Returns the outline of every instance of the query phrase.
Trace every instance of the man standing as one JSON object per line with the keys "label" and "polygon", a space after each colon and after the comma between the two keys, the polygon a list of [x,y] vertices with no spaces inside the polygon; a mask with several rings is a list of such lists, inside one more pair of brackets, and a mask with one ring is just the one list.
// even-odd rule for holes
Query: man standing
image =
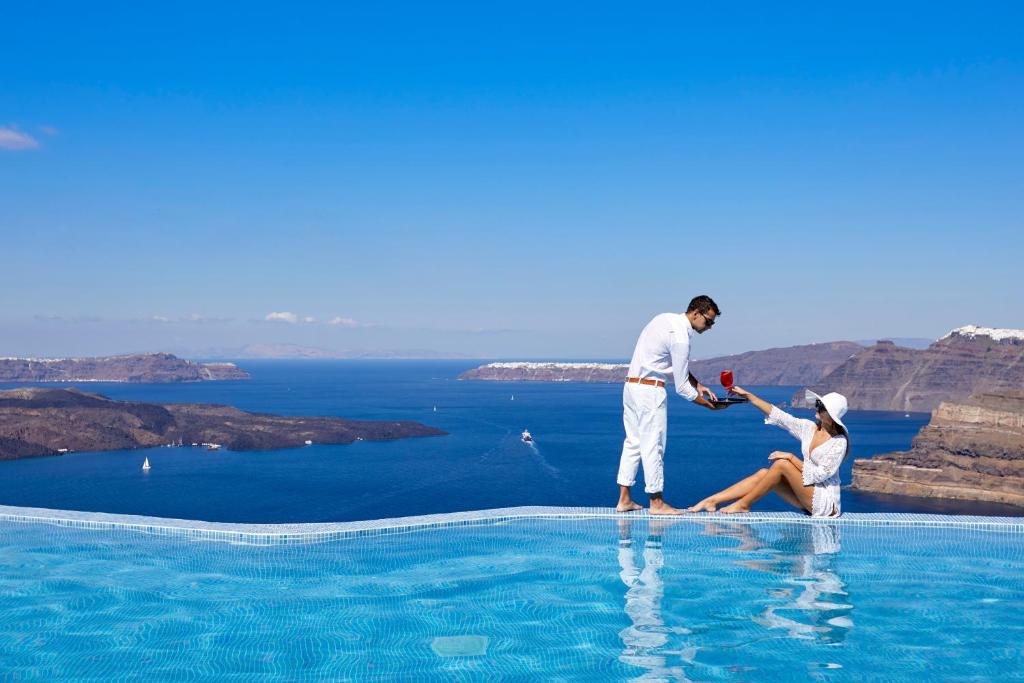
{"label": "man standing", "polygon": [[622,513],[642,508],[630,498],[630,487],[634,484],[639,465],[643,464],[646,491],[650,496],[650,514],[681,514],[679,510],[663,501],[663,459],[666,442],[667,417],[665,384],[669,374],[673,377],[676,392],[685,399],[713,410],[719,408],[713,402],[718,398],[689,372],[690,338],[694,332],[701,334],[713,326],[720,312],[716,303],[704,294],[692,299],[685,314],[665,313],[656,316],[642,331],[635,347],[623,393],[623,419],[626,436],[623,446],[617,480],[621,492],[616,510]]}

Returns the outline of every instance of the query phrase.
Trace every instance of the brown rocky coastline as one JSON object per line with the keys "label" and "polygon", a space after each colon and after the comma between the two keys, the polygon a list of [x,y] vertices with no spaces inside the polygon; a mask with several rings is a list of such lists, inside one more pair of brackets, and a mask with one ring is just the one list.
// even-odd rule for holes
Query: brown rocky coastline
{"label": "brown rocky coastline", "polygon": [[933,498],[984,501],[1024,506],[1024,391],[1001,391],[977,394],[960,401],[943,401],[935,410],[930,421],[915,438],[909,451],[884,454],[854,461],[852,488],[869,492]]}
{"label": "brown rocky coastline", "polygon": [[310,441],[317,444],[347,444],[359,440],[376,441],[415,437],[445,435],[444,431],[415,422],[359,421],[333,417],[290,417],[245,412],[229,406],[200,404],[161,404],[112,400],[103,396],[72,389],[24,388],[0,392],[0,460],[51,455],[69,451],[97,451],[145,448],[170,444],[218,444],[230,450],[268,450],[299,447]]}

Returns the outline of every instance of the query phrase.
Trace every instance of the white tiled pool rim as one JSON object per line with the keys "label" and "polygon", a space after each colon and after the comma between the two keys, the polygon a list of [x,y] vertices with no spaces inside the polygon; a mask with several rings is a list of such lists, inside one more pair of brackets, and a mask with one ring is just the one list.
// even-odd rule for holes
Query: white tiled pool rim
{"label": "white tiled pool rim", "polygon": [[[114,514],[5,506],[0,505],[0,523],[37,523],[68,527],[133,531],[148,535],[175,536],[259,545],[318,542],[339,538],[396,534],[420,529],[490,524],[521,519],[577,520],[596,519],[648,519],[652,517],[646,510],[618,514],[613,508],[528,506],[347,522],[275,524],[226,523]],[[1024,517],[1002,517],[892,513],[847,513],[837,518],[814,518],[794,512],[754,512],[740,515],[713,513],[686,514],[672,519],[701,523],[712,520],[746,524],[806,524],[982,529],[1024,534]]]}

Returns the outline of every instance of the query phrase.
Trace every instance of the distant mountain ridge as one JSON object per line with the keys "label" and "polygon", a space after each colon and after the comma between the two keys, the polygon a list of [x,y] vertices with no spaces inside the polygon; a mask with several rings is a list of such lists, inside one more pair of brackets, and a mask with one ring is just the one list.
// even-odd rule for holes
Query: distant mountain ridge
{"label": "distant mountain ridge", "polygon": [[152,353],[99,357],[73,358],[0,358],[0,382],[100,382],[167,383],[249,379],[249,374],[232,363],[201,363],[179,358],[169,353]]}
{"label": "distant mountain ridge", "polygon": [[775,348],[691,362],[691,369],[694,375],[706,383],[717,383],[721,372],[729,369],[733,372],[735,382],[740,385],[773,385],[777,386],[804,385],[816,382],[855,355],[863,351],[863,347],[855,342],[839,341],[782,348]]}
{"label": "distant mountain ridge", "polygon": [[258,343],[236,348],[208,350],[198,355],[209,358],[256,359],[311,359],[330,360],[353,359],[445,359],[467,358],[464,354],[437,351],[429,349],[390,349],[336,350],[286,343]]}
{"label": "distant mountain ridge", "polygon": [[[852,355],[863,350],[862,346],[853,342],[841,341],[782,348],[775,348],[691,362],[691,372],[708,385],[717,383],[722,370],[732,370],[737,384],[760,385],[804,385],[813,383],[844,362]],[[495,362],[461,373],[458,379],[471,380],[610,383],[623,382],[629,364],[598,363],[517,362]]]}
{"label": "distant mountain ridge", "polygon": [[[721,371],[730,369],[739,385],[792,385],[811,388],[819,393],[837,391],[847,396],[851,409],[914,412],[932,411],[941,401],[964,399],[975,393],[1024,389],[1024,330],[967,325],[956,329],[923,349],[902,347],[886,339],[866,348],[854,342],[846,341],[768,349],[691,362],[692,373],[709,385],[716,384]],[[497,362],[484,365],[462,373],[458,378],[468,380],[615,383],[624,381],[629,365],[620,363]],[[792,398],[793,406],[805,406],[804,393],[803,389]]]}
{"label": "distant mountain ridge", "polygon": [[527,362],[494,362],[460,373],[459,380],[508,381],[579,382],[588,383],[611,383],[623,381],[628,366],[623,364],[582,362]]}
{"label": "distant mountain ridge", "polygon": [[[899,347],[890,342],[881,342],[855,355],[811,385],[816,392],[836,391],[846,395],[851,409],[931,412],[943,401],[957,401],[979,392],[1024,390],[1024,330],[980,327],[970,325],[955,329],[923,350]],[[803,391],[793,398],[793,405],[803,405]]]}
{"label": "distant mountain ridge", "polygon": [[857,340],[857,343],[865,347],[870,347],[882,341],[889,341],[898,346],[917,349],[924,349],[931,345],[934,341],[934,339],[914,337],[887,337],[878,339],[864,340]]}

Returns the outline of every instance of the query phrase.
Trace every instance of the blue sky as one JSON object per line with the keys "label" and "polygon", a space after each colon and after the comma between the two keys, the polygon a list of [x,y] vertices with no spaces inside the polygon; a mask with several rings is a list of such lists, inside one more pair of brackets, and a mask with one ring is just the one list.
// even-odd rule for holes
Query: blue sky
{"label": "blue sky", "polygon": [[654,313],[682,309],[693,294],[710,293],[725,310],[721,322],[694,350],[699,356],[815,341],[893,336],[936,337],[963,323],[1024,328],[1024,290],[1019,277],[1024,209],[1024,12],[1017,3],[884,3],[697,6],[521,3],[236,4],[25,4],[5,9],[5,38],[0,44],[0,219],[0,355],[67,355],[165,349],[194,354],[253,343],[291,343],[337,350],[416,349],[501,357],[628,357],[639,329]]}

